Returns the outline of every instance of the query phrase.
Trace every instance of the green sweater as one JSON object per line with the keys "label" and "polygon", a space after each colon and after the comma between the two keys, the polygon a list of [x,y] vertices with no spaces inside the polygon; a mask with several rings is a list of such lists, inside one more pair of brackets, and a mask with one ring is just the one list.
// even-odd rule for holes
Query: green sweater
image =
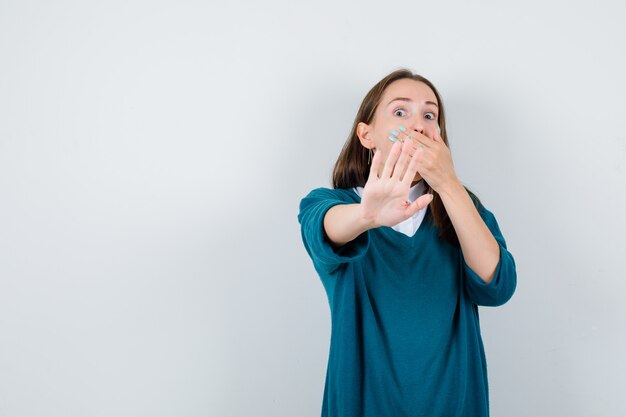
{"label": "green sweater", "polygon": [[465,262],[460,247],[444,241],[438,237],[429,208],[417,232],[409,237],[388,227],[371,229],[336,250],[329,243],[323,227],[324,214],[335,204],[360,203],[360,197],[351,189],[316,188],[301,200],[298,218],[305,247],[322,282],[328,298],[332,320],[330,348],[321,415],[325,417],[358,417],[447,416],[480,417],[489,415],[489,402],[486,359],[480,332],[478,306],[500,306],[510,299],[516,289],[516,267],[493,214],[473,199],[482,218],[499,244],[500,257],[493,280],[487,285]]}

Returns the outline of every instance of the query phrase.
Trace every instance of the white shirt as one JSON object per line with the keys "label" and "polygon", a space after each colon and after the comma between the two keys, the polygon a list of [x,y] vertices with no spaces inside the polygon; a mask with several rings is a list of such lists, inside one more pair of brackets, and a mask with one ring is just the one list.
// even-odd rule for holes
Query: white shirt
{"label": "white shirt", "polygon": [[[414,235],[418,229],[423,219],[430,204],[417,212],[416,214],[391,228],[410,237]],[[426,192],[426,186],[422,178],[415,186],[410,188],[408,201],[413,202]],[[353,187],[354,191],[361,197],[363,192],[363,187]]]}

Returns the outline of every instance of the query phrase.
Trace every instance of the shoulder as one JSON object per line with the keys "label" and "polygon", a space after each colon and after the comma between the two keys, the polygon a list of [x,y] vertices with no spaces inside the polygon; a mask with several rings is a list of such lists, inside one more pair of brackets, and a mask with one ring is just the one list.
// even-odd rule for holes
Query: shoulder
{"label": "shoulder", "polygon": [[480,215],[489,227],[490,224],[498,224],[494,214],[486,207],[478,196],[471,191],[466,187],[465,187],[477,210]]}
{"label": "shoulder", "polygon": [[473,193],[469,190],[467,190],[479,214],[487,226],[493,233],[498,235],[501,233],[498,222],[494,213],[488,209],[478,197]]}
{"label": "shoulder", "polygon": [[477,210],[480,212],[483,210],[486,210],[482,202],[478,197],[478,196],[471,191],[466,187],[464,186],[465,189],[472,200]]}

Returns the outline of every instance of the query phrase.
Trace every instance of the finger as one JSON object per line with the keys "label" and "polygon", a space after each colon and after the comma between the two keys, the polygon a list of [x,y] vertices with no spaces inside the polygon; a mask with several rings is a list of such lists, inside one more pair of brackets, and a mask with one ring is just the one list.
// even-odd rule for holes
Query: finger
{"label": "finger", "polygon": [[410,162],[406,172],[403,178],[402,177],[402,182],[409,185],[413,180],[417,171],[418,165],[422,158],[425,150],[421,148],[415,151],[410,160]]}
{"label": "finger", "polygon": [[400,156],[398,162],[397,162],[393,172],[392,178],[397,179],[399,182],[406,169],[406,168],[411,159],[411,155],[412,147],[409,141],[408,141],[403,144]]}
{"label": "finger", "polygon": [[434,196],[433,194],[424,194],[417,199],[406,208],[405,216],[408,218],[414,215],[420,210],[427,206],[433,200]]}
{"label": "finger", "polygon": [[396,138],[403,142],[407,140],[414,140],[418,136],[422,134],[417,131],[413,130],[410,131],[406,130],[408,131],[398,133],[397,131],[392,131],[396,133],[397,133]]}
{"label": "finger", "polygon": [[402,147],[402,143],[399,141],[393,144],[390,151],[384,166],[381,178],[387,178],[391,177],[391,174],[400,154]]}
{"label": "finger", "polygon": [[432,139],[418,132],[415,132],[412,136],[412,140],[414,141],[415,145],[415,147],[418,147],[420,143],[421,144],[425,147],[429,148],[435,146],[435,141]]}
{"label": "finger", "polygon": [[411,139],[406,142],[410,142],[411,146],[411,154],[410,156],[412,157],[414,153],[418,151],[420,149],[424,149],[425,151],[427,147],[426,146],[423,142],[420,142],[414,139]]}
{"label": "finger", "polygon": [[419,142],[415,140],[411,140],[412,148],[413,149],[411,149],[413,153],[419,151],[417,150],[423,149],[425,152],[427,148],[428,149],[424,143]]}

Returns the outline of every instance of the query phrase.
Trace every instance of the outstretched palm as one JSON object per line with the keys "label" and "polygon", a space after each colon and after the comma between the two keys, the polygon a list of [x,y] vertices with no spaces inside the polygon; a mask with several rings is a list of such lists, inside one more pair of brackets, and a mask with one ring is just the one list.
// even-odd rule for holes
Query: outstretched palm
{"label": "outstretched palm", "polygon": [[377,226],[394,226],[410,217],[430,203],[432,196],[428,194],[422,196],[412,203],[407,200],[412,181],[417,171],[418,162],[423,152],[422,148],[418,149],[411,158],[408,153],[413,149],[409,141],[405,141],[404,146],[398,141],[393,145],[379,177],[382,162],[381,152],[377,152],[372,160],[369,177],[364,189],[361,201],[362,210],[365,216]]}

